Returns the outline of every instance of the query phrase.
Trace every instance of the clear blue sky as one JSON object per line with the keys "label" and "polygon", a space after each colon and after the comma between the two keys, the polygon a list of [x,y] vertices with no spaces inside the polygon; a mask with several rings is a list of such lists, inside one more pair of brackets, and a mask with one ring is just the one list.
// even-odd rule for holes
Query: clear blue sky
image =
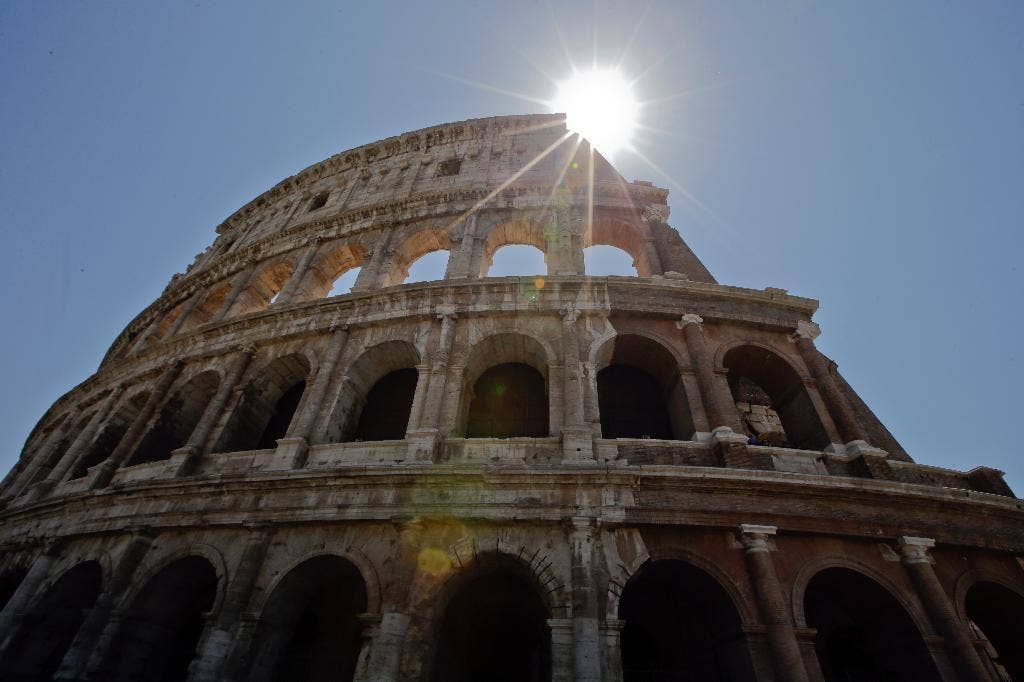
{"label": "clear blue sky", "polygon": [[[1022,231],[1024,206],[1024,4],[1017,2],[652,3],[624,62],[643,100],[686,94],[645,108],[641,149],[666,175],[627,153],[614,160],[625,177],[685,188],[705,209],[673,191],[671,221],[721,282],[757,288],[776,286],[821,300],[819,345],[918,462],[963,469],[982,464],[1003,469],[1016,492],[1024,494],[1022,371]],[[13,464],[28,432],[54,399],[91,374],[114,337],[212,238],[215,224],[285,176],[340,150],[430,124],[482,116],[543,111],[541,106],[439,75],[445,74],[543,98],[554,93],[542,71],[558,78],[569,71],[554,21],[576,61],[610,63],[630,41],[641,3],[269,3],[200,1],[161,3],[8,2],[0,6],[0,211],[4,389],[0,394],[0,470]]]}

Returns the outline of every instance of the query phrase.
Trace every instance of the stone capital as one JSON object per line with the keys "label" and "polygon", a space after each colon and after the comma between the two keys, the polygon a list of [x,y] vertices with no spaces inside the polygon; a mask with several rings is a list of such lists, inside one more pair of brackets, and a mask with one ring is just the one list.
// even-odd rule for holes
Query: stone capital
{"label": "stone capital", "polygon": [[675,323],[677,328],[681,330],[691,324],[701,325],[704,321],[702,317],[693,313],[689,313],[684,315]]}
{"label": "stone capital", "polygon": [[903,562],[907,564],[931,563],[927,551],[935,546],[935,540],[930,538],[926,538],[911,536],[903,536],[897,539],[897,550]]}
{"label": "stone capital", "polygon": [[768,552],[772,550],[769,544],[769,537],[777,534],[777,527],[775,526],[748,524],[740,524],[738,536],[739,541],[747,552]]}
{"label": "stone capital", "polygon": [[796,328],[793,334],[795,339],[805,339],[813,342],[821,333],[820,327],[815,323],[810,321],[800,320],[797,324]]}

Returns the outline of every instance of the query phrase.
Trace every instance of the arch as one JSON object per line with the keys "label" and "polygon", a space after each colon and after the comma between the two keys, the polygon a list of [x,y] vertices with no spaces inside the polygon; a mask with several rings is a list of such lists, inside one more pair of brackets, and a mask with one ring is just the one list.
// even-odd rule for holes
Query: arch
{"label": "arch", "polygon": [[449,578],[436,599],[434,613],[431,679],[438,682],[480,680],[511,680],[531,682],[551,679],[551,636],[547,621],[552,615],[551,605],[546,596],[547,591],[525,562],[499,552],[478,555],[473,563]]}
{"label": "arch", "polygon": [[100,593],[103,585],[103,570],[98,562],[89,560],[78,563],[62,574],[30,608],[14,638],[7,647],[5,659],[0,663],[6,679],[50,679],[59,666],[63,657]]}
{"label": "arch", "polygon": [[630,578],[619,599],[617,617],[625,622],[622,633],[623,680],[672,679],[727,680],[755,680],[754,670],[737,600],[715,576],[690,562],[676,558],[651,558]]}
{"label": "arch", "polygon": [[252,650],[256,652],[247,680],[291,679],[316,680],[352,680],[359,654],[361,625],[357,617],[368,610],[367,586],[358,567],[343,557],[333,554],[321,554],[307,559],[292,568],[278,581],[265,604],[259,620]]}
{"label": "arch", "polygon": [[216,371],[208,370],[191,377],[183,383],[161,407],[157,418],[136,448],[128,464],[132,465],[169,459],[172,451],[185,445],[199,421],[207,405],[214,395],[220,383],[220,376]]}
{"label": "arch", "polygon": [[179,332],[194,329],[208,323],[221,308],[231,288],[231,283],[227,281],[222,281],[210,287],[200,303],[193,309],[180,328]]}
{"label": "arch", "polygon": [[[327,442],[348,442],[358,438],[368,440],[358,434],[375,436],[380,435],[369,423],[363,424],[362,416],[368,407],[371,411],[369,417],[387,415],[387,433],[395,435],[403,420],[408,425],[420,358],[420,354],[412,343],[402,340],[389,340],[374,345],[364,350],[346,370],[340,391],[332,410],[325,438]],[[371,396],[378,383],[395,374],[391,381]],[[400,374],[404,369],[417,372],[416,379],[407,372]],[[390,388],[400,392],[395,394],[387,394]],[[405,438],[403,429],[400,438]]]}
{"label": "arch", "polygon": [[587,276],[639,276],[635,260],[631,254],[618,247],[608,245],[598,244],[584,248],[584,271]]}
{"label": "arch", "polygon": [[488,265],[485,277],[502,277],[509,276],[526,277],[543,275],[549,271],[544,252],[531,245],[513,245],[499,246]]}
{"label": "arch", "polygon": [[602,435],[606,438],[635,438],[647,436],[655,438],[683,440],[690,438],[695,430],[686,393],[679,372],[679,359],[670,347],[644,334],[623,333],[611,337],[592,350],[594,361]]}
{"label": "arch", "polygon": [[275,448],[277,439],[285,437],[292,420],[298,411],[307,382],[312,375],[310,360],[302,353],[293,353],[272,360],[259,369],[246,385],[238,405],[233,410],[216,442],[214,452],[231,452]]}
{"label": "arch", "polygon": [[800,372],[778,352],[766,346],[749,342],[734,345],[720,354],[721,367],[728,373],[728,381],[742,424],[748,435],[765,444],[778,445],[802,449],[820,450],[830,444],[829,435],[808,392]]}
{"label": "arch", "polygon": [[887,588],[859,571],[843,566],[833,566],[815,572],[803,588],[803,612],[807,626],[816,630],[814,646],[825,679],[941,680],[921,631],[911,615]]}
{"label": "arch", "polygon": [[280,292],[292,274],[295,265],[291,261],[292,256],[261,265],[252,275],[245,290],[241,293],[229,312],[229,316],[237,316],[265,309]]}
{"label": "arch", "polygon": [[217,572],[209,560],[196,554],[190,554],[162,566],[134,595],[105,658],[101,664],[98,677],[111,680],[147,679],[167,682],[186,679],[189,665],[194,657],[208,614],[212,612],[217,601],[219,580]]}
{"label": "arch", "polygon": [[351,270],[362,268],[365,263],[365,249],[360,244],[340,243],[331,243],[322,247],[308,269],[305,276],[292,297],[292,301],[315,300],[328,296],[332,291],[336,281]]}
{"label": "arch", "polygon": [[77,461],[69,476],[70,480],[85,477],[89,469],[105,461],[119,444],[148,401],[150,394],[148,390],[140,390],[121,402],[117,410],[107,420],[89,448]]}
{"label": "arch", "polygon": [[549,256],[552,251],[551,247],[557,240],[556,233],[550,231],[546,232],[543,226],[536,222],[525,218],[498,223],[490,228],[483,240],[479,272],[475,273],[480,277],[486,277],[493,262],[494,256],[498,249],[511,245],[520,245],[531,246],[542,252],[546,266],[545,272],[528,274],[551,274],[553,265]]}
{"label": "arch", "polygon": [[24,579],[27,575],[27,570],[22,567],[11,567],[0,573],[0,612],[14,594]]}
{"label": "arch", "polygon": [[957,585],[957,598],[962,607],[961,611],[975,638],[984,641],[983,658],[987,657],[991,666],[1000,672],[1000,679],[1024,679],[1024,650],[1020,647],[1024,641],[1024,624],[1019,617],[1024,611],[1024,590],[1000,577],[983,574],[973,574],[968,585]]}
{"label": "arch", "polygon": [[659,274],[655,263],[650,262],[646,245],[645,229],[629,222],[611,219],[598,219],[593,222],[592,227],[589,231],[584,230],[583,249],[595,246],[608,246],[616,248],[629,255],[632,259],[633,266],[638,276],[649,277],[653,274]]}
{"label": "arch", "polygon": [[188,302],[189,301],[185,300],[175,305],[154,322],[154,330],[150,338],[156,340],[160,340],[165,338],[180,316],[183,315]]}
{"label": "arch", "polygon": [[52,469],[69,450],[80,433],[85,430],[95,415],[95,410],[91,410],[86,414],[81,416],[72,428],[65,430],[60,436],[60,440],[49,453],[45,460],[33,471],[27,472],[32,477],[21,488],[22,492],[27,485],[36,483],[46,478],[51,473]]}
{"label": "arch", "polygon": [[421,258],[431,253],[440,251],[449,252],[451,247],[451,242],[448,230],[440,228],[436,229],[424,228],[416,231],[405,238],[393,252],[390,268],[384,279],[383,286],[393,286],[403,284],[409,275],[410,267]]}

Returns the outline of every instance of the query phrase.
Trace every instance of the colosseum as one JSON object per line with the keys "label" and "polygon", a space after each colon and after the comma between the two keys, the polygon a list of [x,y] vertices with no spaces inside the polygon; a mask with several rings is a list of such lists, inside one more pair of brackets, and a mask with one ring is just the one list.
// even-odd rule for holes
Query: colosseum
{"label": "colosseum", "polygon": [[[624,178],[553,114],[472,120],[422,129],[337,154],[277,184],[222,222],[212,245],[118,336],[94,375],[56,401],[35,427],[0,493],[0,677],[11,680],[713,681],[1024,680],[1024,509],[995,469],[948,470],[915,463],[815,345],[817,302],[771,286],[759,291],[719,284],[668,222],[667,190]],[[488,276],[494,255],[507,244],[542,250],[546,271],[532,276]],[[604,244],[630,255],[637,276],[587,276],[583,250]],[[433,251],[448,254],[443,279],[406,283],[411,264]]]}

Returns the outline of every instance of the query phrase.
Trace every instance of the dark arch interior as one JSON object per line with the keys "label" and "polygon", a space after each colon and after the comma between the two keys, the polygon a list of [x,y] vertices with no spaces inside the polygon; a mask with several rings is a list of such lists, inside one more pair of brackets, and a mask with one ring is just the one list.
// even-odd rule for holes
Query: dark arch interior
{"label": "dark arch interior", "polygon": [[30,610],[13,642],[8,646],[6,659],[0,663],[4,679],[23,680],[49,680],[57,670],[64,655],[72,642],[88,611],[94,604],[102,587],[102,570],[98,563],[89,561],[77,565],[62,575],[37,603]]}
{"label": "dark arch interior", "polygon": [[219,376],[213,372],[205,372],[190,380],[183,386],[162,406],[158,417],[146,435],[136,448],[129,464],[137,464],[169,459],[172,451],[185,445],[199,421],[208,403],[216,391],[219,384]]}
{"label": "dark arch interior", "polygon": [[356,617],[367,610],[367,590],[358,569],[349,562],[339,557],[322,556],[308,560],[288,573],[275,589],[264,608],[259,624],[253,651],[258,652],[247,678],[251,680],[298,680],[316,681],[352,680],[360,649],[360,625]]}
{"label": "dark arch interior", "polygon": [[[829,444],[829,439],[801,379],[787,363],[774,353],[756,346],[742,346],[730,350],[723,359],[723,365],[728,371],[728,382],[748,436],[758,437],[767,444],[802,449],[821,450]],[[773,424],[774,418],[763,408],[768,408],[777,415],[781,428]]]}
{"label": "dark arch interior", "polygon": [[966,597],[966,613],[971,622],[988,642],[987,653],[993,664],[1009,675],[1009,679],[1024,680],[1024,622],[1020,619],[1024,613],[1024,597],[1003,586],[990,582],[979,582],[970,588]]}
{"label": "dark arch interior", "polygon": [[213,606],[217,588],[217,577],[213,568],[205,558],[190,556],[171,563],[150,579],[137,595],[127,613],[109,650],[99,680],[140,680],[169,682],[186,679],[189,665],[195,655],[197,645],[205,623],[205,615]]}
{"label": "dark arch interior", "polygon": [[754,681],[755,676],[738,612],[725,590],[708,574],[683,561],[663,560],[646,564],[626,586],[619,605],[619,617],[626,622],[622,632],[623,679],[627,682],[647,682],[653,680],[670,682],[711,681]]}
{"label": "dark arch interior", "polygon": [[103,427],[90,448],[78,461],[72,471],[70,478],[75,479],[83,477],[87,474],[88,469],[105,461],[121,441],[134,420],[142,409],[149,397],[149,393],[140,393],[128,400]]}
{"label": "dark arch interior", "polygon": [[816,629],[815,649],[825,680],[882,680],[895,682],[940,679],[924,642],[916,626],[904,609],[890,593],[871,579],[850,569],[833,568],[817,573],[805,590],[805,612],[808,626]]}
{"label": "dark arch interior", "polygon": [[641,438],[672,439],[673,434],[661,387],[651,375],[640,369],[626,365],[611,365],[598,372],[597,379],[602,435],[606,438]]}
{"label": "dark arch interior", "polygon": [[23,569],[13,569],[4,572],[0,577],[0,611],[4,607],[14,594],[28,572]]}
{"label": "dark arch interior", "polygon": [[458,587],[445,608],[439,627],[432,679],[436,682],[465,682],[486,680],[496,682],[540,682],[551,678],[550,636],[546,621],[549,616],[536,585],[519,567],[507,562],[500,562]]}
{"label": "dark arch interior", "polygon": [[303,395],[306,385],[306,381],[299,381],[284,392],[274,405],[270,418],[257,444],[256,449],[268,449],[277,447],[276,441],[285,436]]}
{"label": "dark arch interior", "polygon": [[502,363],[483,372],[474,384],[468,414],[466,437],[471,438],[544,437],[549,434],[548,415],[548,402],[544,378],[539,371],[526,363]]}
{"label": "dark arch interior", "polygon": [[405,438],[419,373],[415,368],[404,368],[390,372],[376,382],[367,395],[360,417],[352,439],[358,441],[398,440]]}

